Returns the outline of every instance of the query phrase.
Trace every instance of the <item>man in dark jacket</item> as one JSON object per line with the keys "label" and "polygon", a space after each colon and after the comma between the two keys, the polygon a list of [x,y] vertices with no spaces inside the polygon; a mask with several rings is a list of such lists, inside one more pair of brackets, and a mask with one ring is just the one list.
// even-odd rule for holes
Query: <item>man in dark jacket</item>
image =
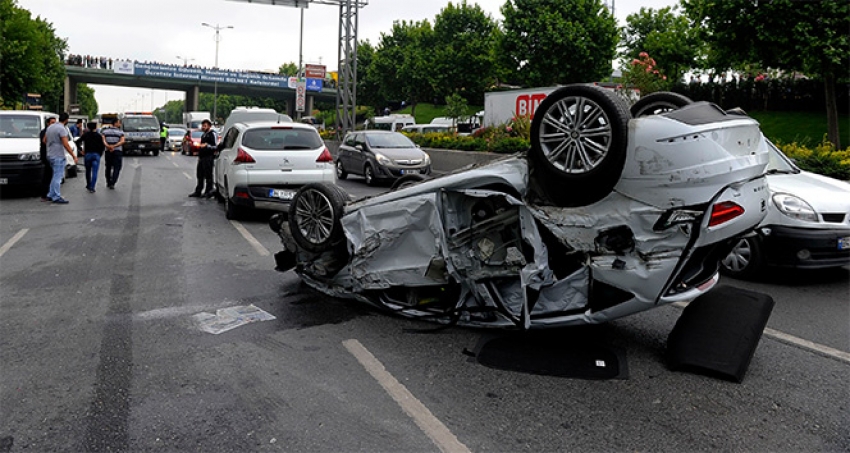
{"label": "man in dark jacket", "polygon": [[214,192],[213,183],[213,167],[215,155],[218,150],[218,142],[217,135],[213,129],[210,120],[205,119],[202,123],[202,130],[204,133],[201,138],[201,146],[199,150],[197,168],[196,173],[198,181],[194,192],[188,195],[190,197],[204,197],[208,198],[212,197]]}
{"label": "man in dark jacket", "polygon": [[105,149],[106,145],[105,139],[97,130],[95,121],[87,123],[87,131],[82,135],[81,140],[85,154],[84,160],[86,172],[86,179],[87,183],[86,188],[90,193],[95,193],[95,189],[100,162],[101,157]]}

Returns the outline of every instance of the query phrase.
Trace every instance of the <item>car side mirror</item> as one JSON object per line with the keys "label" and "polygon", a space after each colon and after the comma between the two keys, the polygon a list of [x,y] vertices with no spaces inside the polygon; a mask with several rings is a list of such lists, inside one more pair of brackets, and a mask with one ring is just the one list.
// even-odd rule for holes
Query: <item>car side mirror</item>
{"label": "car side mirror", "polygon": [[358,151],[363,151],[363,145],[361,144],[356,144],[355,147]]}

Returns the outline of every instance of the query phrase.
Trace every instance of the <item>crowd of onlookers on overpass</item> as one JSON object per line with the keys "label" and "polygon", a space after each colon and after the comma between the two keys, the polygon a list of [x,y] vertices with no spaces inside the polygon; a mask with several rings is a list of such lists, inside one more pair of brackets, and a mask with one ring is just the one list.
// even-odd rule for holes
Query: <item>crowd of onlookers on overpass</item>
{"label": "crowd of onlookers on overpass", "polygon": [[68,65],[78,66],[88,68],[113,69],[113,61],[120,61],[110,58],[99,56],[69,54],[65,62]]}

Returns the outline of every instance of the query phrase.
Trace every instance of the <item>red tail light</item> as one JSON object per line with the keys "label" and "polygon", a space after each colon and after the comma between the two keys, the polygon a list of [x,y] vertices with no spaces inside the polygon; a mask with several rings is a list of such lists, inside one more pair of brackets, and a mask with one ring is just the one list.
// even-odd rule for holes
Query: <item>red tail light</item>
{"label": "red tail light", "polygon": [[316,162],[326,163],[329,162],[333,162],[333,157],[329,151],[327,147],[325,147],[323,151],[317,159]]}
{"label": "red tail light", "polygon": [[743,214],[744,212],[744,208],[734,202],[726,201],[713,205],[709,221],[709,227],[716,226],[727,222]]}
{"label": "red tail light", "polygon": [[243,164],[254,163],[256,162],[253,157],[241,148],[237,148],[237,154],[233,162],[235,164]]}

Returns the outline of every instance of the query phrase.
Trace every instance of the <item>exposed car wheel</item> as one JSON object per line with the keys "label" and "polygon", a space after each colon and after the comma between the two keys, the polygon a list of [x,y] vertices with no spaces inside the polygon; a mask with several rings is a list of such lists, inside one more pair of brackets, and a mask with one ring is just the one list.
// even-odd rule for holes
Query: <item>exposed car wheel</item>
{"label": "exposed car wheel", "polygon": [[425,179],[422,175],[418,174],[409,174],[401,177],[393,182],[390,190],[395,191],[400,189],[406,187],[414,185],[419,182],[423,181]]}
{"label": "exposed car wheel", "polygon": [[751,278],[757,276],[762,270],[764,266],[764,262],[761,247],[761,240],[757,235],[748,237],[740,238],[729,254],[720,263],[722,272],[726,275],[737,278]]}
{"label": "exposed car wheel", "polygon": [[343,165],[341,161],[337,160],[336,164],[336,168],[337,178],[343,180],[347,178],[348,174],[345,170]]}
{"label": "exposed car wheel", "polygon": [[294,196],[289,208],[288,219],[291,234],[298,246],[310,252],[319,253],[327,250],[344,238],[341,224],[344,202],[343,191],[325,183],[311,183],[300,188]]}
{"label": "exposed car wheel", "polygon": [[242,216],[243,212],[242,207],[238,206],[232,202],[230,198],[230,194],[229,189],[227,183],[225,183],[225,192],[223,196],[225,212],[226,219],[231,220],[238,220]]}
{"label": "exposed car wheel", "polygon": [[538,107],[531,125],[531,148],[528,156],[539,195],[561,206],[583,206],[597,201],[609,194],[618,181],[624,165],[627,145],[628,123],[631,116],[625,103],[612,92],[599,87],[588,85],[569,85],[561,88],[548,95]]}
{"label": "exposed car wheel", "polygon": [[367,164],[364,169],[364,176],[366,184],[370,186],[375,186],[376,182],[374,175],[374,171],[371,165]]}
{"label": "exposed car wheel", "polygon": [[640,117],[669,112],[693,103],[691,99],[681,94],[670,92],[655,92],[647,95],[638,100],[630,109],[632,116],[636,118]]}

